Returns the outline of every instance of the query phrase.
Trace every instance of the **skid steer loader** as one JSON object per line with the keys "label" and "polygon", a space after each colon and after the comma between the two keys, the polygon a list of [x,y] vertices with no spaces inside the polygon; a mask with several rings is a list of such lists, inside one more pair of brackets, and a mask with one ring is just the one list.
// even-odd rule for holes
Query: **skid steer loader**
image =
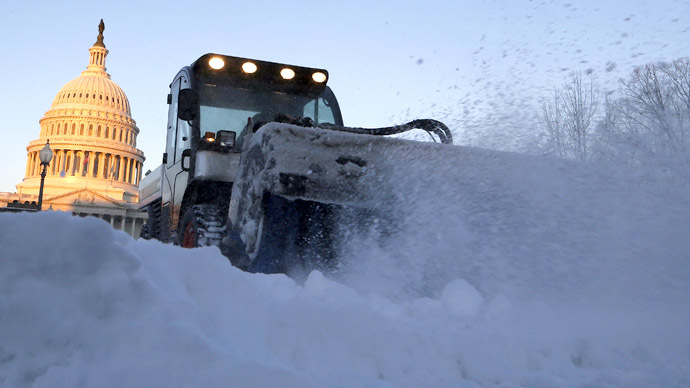
{"label": "skid steer loader", "polygon": [[234,265],[251,272],[288,273],[296,268],[331,268],[336,265],[338,234],[344,222],[363,224],[386,216],[386,208],[375,199],[382,197],[381,176],[385,174],[382,151],[392,144],[415,142],[385,136],[416,129],[428,131],[439,143],[452,144],[452,134],[443,123],[433,120],[417,120],[403,125],[373,129],[345,127],[335,95],[327,85],[329,73],[325,70],[215,54],[205,54],[192,64],[181,69],[170,86],[166,147],[161,165],[143,179],[140,185],[140,204],[148,213],[148,220],[142,231],[142,238],[153,238],[187,247],[217,245]]}

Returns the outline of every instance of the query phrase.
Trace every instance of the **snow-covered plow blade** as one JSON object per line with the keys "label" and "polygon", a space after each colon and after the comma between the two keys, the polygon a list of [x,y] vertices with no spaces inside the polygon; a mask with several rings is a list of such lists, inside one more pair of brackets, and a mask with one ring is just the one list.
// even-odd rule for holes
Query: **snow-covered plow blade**
{"label": "snow-covered plow blade", "polygon": [[[259,129],[245,145],[245,149],[231,199],[228,225],[232,228],[224,248],[235,264],[250,271],[263,272],[289,272],[296,267],[332,267],[337,253],[337,246],[345,228],[375,224],[391,225],[396,219],[391,206],[402,193],[393,190],[389,182],[393,171],[424,160],[424,155],[448,147],[440,144],[425,143],[394,138],[351,133],[321,128],[310,128],[281,123],[269,123]],[[243,250],[247,255],[236,254]]]}

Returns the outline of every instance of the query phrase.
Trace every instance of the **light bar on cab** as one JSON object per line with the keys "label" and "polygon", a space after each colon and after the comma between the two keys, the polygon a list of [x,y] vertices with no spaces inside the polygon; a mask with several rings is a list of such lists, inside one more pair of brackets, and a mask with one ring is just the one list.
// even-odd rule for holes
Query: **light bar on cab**
{"label": "light bar on cab", "polygon": [[[304,67],[295,65],[277,63],[248,58],[236,57],[213,53],[209,53],[202,56],[192,64],[192,70],[196,75],[197,81],[211,85],[227,85],[248,89],[261,88],[278,92],[317,95],[326,90],[329,77],[328,71],[324,69]],[[216,137],[216,142],[220,141]]]}
{"label": "light bar on cab", "polygon": [[242,68],[245,73],[250,74],[254,73],[258,70],[257,65],[252,62],[246,61],[248,62],[243,63]]}
{"label": "light bar on cab", "polygon": [[209,66],[214,69],[217,70],[219,70],[223,68],[225,64],[225,63],[223,59],[219,57],[212,57],[209,61]]}
{"label": "light bar on cab", "polygon": [[289,68],[285,68],[280,71],[280,73],[281,77],[286,80],[290,80],[294,78],[295,76],[295,71]]}
{"label": "light bar on cab", "polygon": [[327,79],[326,75],[324,73],[320,72],[315,72],[312,74],[312,78],[315,82],[320,83],[322,83],[326,81]]}

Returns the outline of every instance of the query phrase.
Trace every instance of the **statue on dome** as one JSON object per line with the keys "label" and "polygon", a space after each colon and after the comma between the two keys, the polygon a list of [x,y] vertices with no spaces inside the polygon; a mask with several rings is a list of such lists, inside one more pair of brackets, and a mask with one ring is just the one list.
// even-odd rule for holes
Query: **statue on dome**
{"label": "statue on dome", "polygon": [[103,19],[101,19],[98,27],[99,33],[97,39],[97,41],[94,45],[105,47],[104,43],[103,42],[103,32],[105,28],[105,23],[104,25]]}

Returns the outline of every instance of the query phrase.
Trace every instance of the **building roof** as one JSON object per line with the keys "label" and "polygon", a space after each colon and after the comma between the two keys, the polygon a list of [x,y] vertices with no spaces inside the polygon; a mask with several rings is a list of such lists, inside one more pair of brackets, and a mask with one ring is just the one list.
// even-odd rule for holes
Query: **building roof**
{"label": "building roof", "polygon": [[103,31],[104,27],[102,20],[97,42],[89,49],[90,57],[87,69],[82,72],[80,76],[70,81],[61,88],[52,103],[51,110],[66,108],[91,108],[98,107],[116,111],[115,113],[124,114],[131,117],[129,102],[123,90],[114,82],[106,71],[105,63],[108,52],[103,41]]}

